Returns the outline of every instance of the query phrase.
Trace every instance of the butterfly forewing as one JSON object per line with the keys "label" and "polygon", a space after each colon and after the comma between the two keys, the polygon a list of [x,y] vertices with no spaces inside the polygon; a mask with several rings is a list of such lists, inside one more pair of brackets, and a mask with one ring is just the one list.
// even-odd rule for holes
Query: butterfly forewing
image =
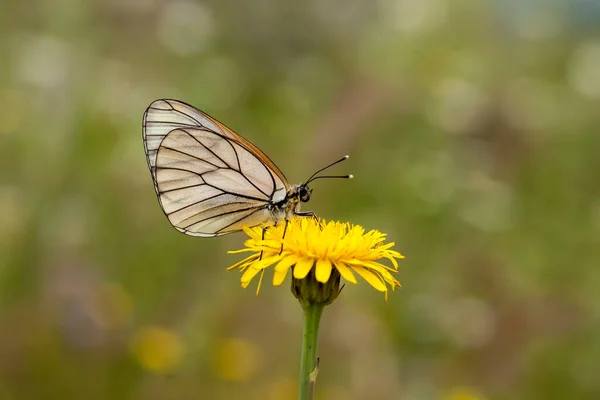
{"label": "butterfly forewing", "polygon": [[173,226],[186,234],[197,236],[214,236],[240,230],[243,225],[253,226],[270,221],[271,216],[267,206],[274,193],[283,188],[282,183],[276,179],[259,159],[237,143],[204,128],[173,129],[163,139],[156,152],[154,180],[160,204]]}
{"label": "butterfly forewing", "polygon": [[155,100],[147,109],[143,118],[143,135],[146,157],[153,176],[155,175],[156,157],[158,149],[165,136],[174,129],[183,128],[202,128],[221,136],[237,144],[245,149],[262,163],[273,177],[276,186],[289,190],[289,185],[284,175],[274,163],[259,149],[250,142],[237,134],[223,124],[192,106],[177,100],[167,99]]}

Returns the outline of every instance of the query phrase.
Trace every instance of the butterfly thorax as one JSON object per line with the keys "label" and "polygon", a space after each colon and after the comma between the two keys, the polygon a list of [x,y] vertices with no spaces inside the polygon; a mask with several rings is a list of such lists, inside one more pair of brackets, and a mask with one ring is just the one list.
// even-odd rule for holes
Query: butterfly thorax
{"label": "butterfly thorax", "polygon": [[279,201],[271,201],[268,206],[275,224],[284,219],[291,219],[294,215],[299,213],[301,202],[309,202],[312,190],[302,183],[298,185],[293,185],[288,191],[283,199]]}

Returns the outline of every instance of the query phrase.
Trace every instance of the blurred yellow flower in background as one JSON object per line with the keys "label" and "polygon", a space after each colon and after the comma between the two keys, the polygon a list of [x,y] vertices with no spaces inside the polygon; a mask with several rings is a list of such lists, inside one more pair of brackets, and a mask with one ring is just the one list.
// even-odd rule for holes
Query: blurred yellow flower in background
{"label": "blurred yellow flower in background", "polygon": [[242,382],[253,378],[262,365],[262,358],[260,350],[255,344],[250,341],[236,338],[220,339],[214,348],[213,361],[213,367],[216,374],[222,379],[226,381],[237,382]]}
{"label": "blurred yellow flower in background", "polygon": [[298,387],[297,389],[298,383],[291,379],[284,379],[275,380],[271,382],[268,391],[267,400],[285,400],[294,399],[297,393]]}
{"label": "blurred yellow flower in background", "polygon": [[166,328],[157,326],[150,326],[140,329],[135,336],[132,345],[133,354],[144,369],[157,373],[166,373],[172,371],[180,364],[183,354],[183,344],[178,334]]}
{"label": "blurred yellow flower in background", "polygon": [[[229,253],[252,252],[250,256],[228,268],[228,270],[239,269],[243,272],[241,279],[242,287],[247,287],[254,277],[260,273],[262,279],[265,269],[274,265],[273,286],[279,286],[285,279],[289,269],[293,266],[293,278],[300,280],[306,278],[312,270],[317,282],[327,283],[332,275],[332,271],[336,271],[348,282],[357,283],[355,272],[377,290],[384,293],[387,299],[388,285],[393,290],[402,285],[391,275],[399,269],[396,259],[404,258],[399,252],[392,250],[393,242],[385,244],[385,234],[376,230],[366,231],[362,226],[319,219],[298,217],[289,221],[287,228],[281,223],[274,227],[268,227],[263,236],[263,227],[243,228],[250,238],[245,243],[245,248]],[[394,267],[388,267],[378,261],[387,258]],[[257,293],[261,287],[259,282]]]}
{"label": "blurred yellow flower in background", "polygon": [[449,393],[444,396],[444,400],[484,400],[485,398],[479,393],[473,389],[468,387],[453,387]]}

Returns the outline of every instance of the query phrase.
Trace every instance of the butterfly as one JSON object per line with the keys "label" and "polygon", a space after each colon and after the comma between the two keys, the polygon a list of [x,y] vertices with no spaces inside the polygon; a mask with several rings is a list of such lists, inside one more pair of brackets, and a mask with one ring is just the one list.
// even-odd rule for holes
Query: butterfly
{"label": "butterfly", "polygon": [[287,221],[294,216],[314,216],[313,212],[300,212],[300,204],[309,201],[312,193],[308,183],[321,178],[352,178],[352,175],[336,176],[324,176],[319,173],[348,158],[348,155],[319,170],[303,183],[296,185],[290,185],[284,175],[274,162],[257,147],[212,117],[192,106],[178,100],[162,99],[152,102],[143,115],[143,136],[144,148],[159,203],[170,222],[177,230],[190,236],[214,237],[242,230],[243,226],[275,225],[283,220]]}

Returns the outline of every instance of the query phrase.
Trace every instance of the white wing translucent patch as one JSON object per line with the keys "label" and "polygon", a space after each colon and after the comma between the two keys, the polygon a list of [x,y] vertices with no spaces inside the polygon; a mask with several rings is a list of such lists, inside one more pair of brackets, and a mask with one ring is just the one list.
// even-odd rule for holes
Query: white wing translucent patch
{"label": "white wing translucent patch", "polygon": [[205,128],[184,128],[172,130],[165,135],[156,151],[153,160],[155,166],[153,175],[160,204],[172,225],[180,231],[193,236],[216,236],[240,230],[244,226],[255,226],[272,220],[271,212],[267,207],[274,194],[282,192],[272,172],[256,157],[242,146]]}

